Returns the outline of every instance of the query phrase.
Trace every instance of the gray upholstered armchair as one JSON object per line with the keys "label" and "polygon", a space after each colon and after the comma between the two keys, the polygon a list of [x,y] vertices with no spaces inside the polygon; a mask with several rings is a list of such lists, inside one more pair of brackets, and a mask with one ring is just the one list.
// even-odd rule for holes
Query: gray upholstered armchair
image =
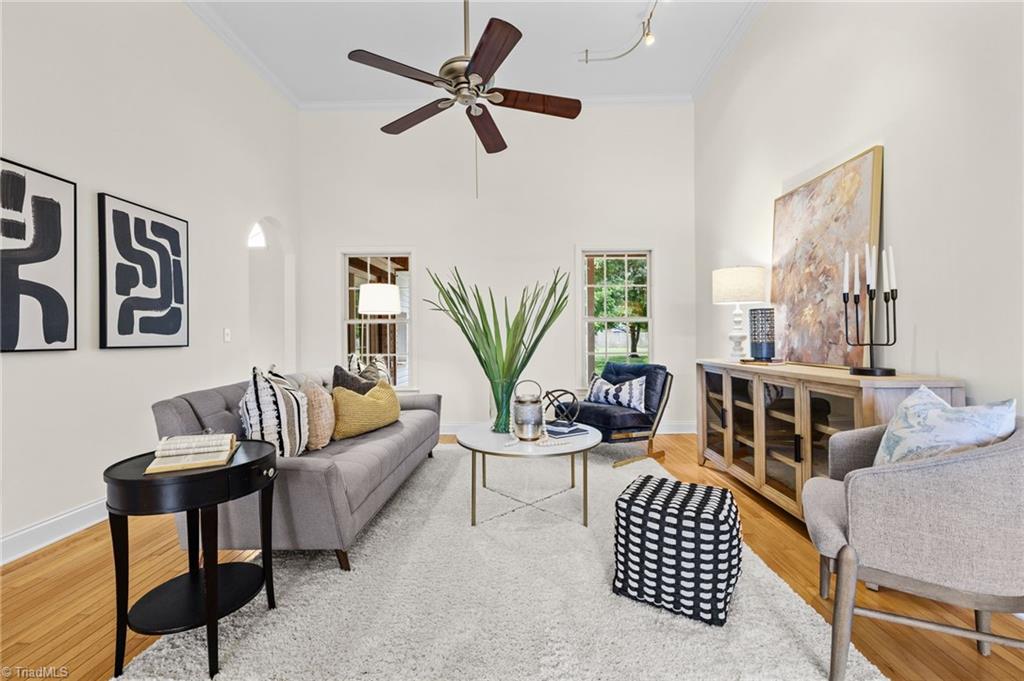
{"label": "gray upholstered armchair", "polygon": [[[830,573],[837,572],[833,624],[830,681],[844,678],[854,614],[974,639],[981,654],[988,655],[992,643],[1024,648],[1024,641],[991,634],[991,612],[1024,612],[1024,419],[1018,418],[1015,433],[1002,443],[974,450],[901,464],[871,467],[886,426],[878,426],[835,434],[829,444],[829,478],[816,478],[805,483],[802,503],[810,537],[821,555],[820,573],[822,598],[828,598]],[[857,580],[975,610],[976,628],[971,630],[854,606]]]}

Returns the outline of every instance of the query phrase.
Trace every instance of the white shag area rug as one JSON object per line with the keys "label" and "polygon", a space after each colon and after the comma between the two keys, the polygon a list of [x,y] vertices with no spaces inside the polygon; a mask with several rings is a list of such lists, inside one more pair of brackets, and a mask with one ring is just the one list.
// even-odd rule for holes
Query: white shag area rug
{"label": "white shag area rug", "polygon": [[[827,678],[831,629],[824,620],[747,548],[727,625],[715,628],[612,594],[614,499],[638,474],[668,475],[652,460],[613,470],[611,462],[622,450],[599,448],[590,454],[590,528],[581,526],[581,474],[574,490],[558,494],[569,485],[569,459],[524,460],[489,457],[487,490],[478,490],[478,527],[470,527],[470,456],[458,446],[439,446],[373,521],[350,552],[353,572],[341,572],[332,552],[279,552],[273,556],[278,609],[269,612],[264,593],[220,623],[220,680],[291,679],[344,679],[428,681],[603,680],[798,680]],[[206,679],[207,675],[205,628],[162,638],[127,665],[126,679]],[[861,653],[851,647],[848,681],[886,678]],[[523,508],[512,498],[534,503]]]}

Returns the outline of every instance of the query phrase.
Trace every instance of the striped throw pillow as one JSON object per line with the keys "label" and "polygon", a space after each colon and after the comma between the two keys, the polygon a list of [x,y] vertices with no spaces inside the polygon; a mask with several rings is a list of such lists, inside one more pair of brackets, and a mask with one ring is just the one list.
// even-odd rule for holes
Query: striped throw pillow
{"label": "striped throw pillow", "polygon": [[591,381],[585,401],[620,406],[642,412],[645,412],[645,391],[646,377],[642,376],[638,378],[614,385],[594,373]]}
{"label": "striped throw pillow", "polygon": [[254,366],[250,383],[239,405],[239,410],[244,432],[247,438],[266,441],[274,445],[279,456],[298,456],[305,450],[308,438],[307,398],[303,392],[282,376],[271,371],[264,372]]}

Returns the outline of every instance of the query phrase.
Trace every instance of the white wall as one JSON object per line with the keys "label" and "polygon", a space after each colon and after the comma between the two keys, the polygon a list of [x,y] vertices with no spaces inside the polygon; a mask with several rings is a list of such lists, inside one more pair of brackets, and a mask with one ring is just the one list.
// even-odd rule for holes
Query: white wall
{"label": "white wall", "polygon": [[771,4],[761,9],[736,49],[726,58],[696,102],[697,327],[699,355],[725,355],[729,310],[711,307],[710,271],[735,264],[770,264],[773,201],[779,195],[876,143],[885,145],[883,241],[894,246],[900,266],[900,341],[881,358],[901,370],[965,377],[972,402],[1022,396],[1022,201],[1022,13],[1021,4],[807,4]]}
{"label": "white wall", "polygon": [[483,373],[454,324],[421,301],[435,295],[425,268],[445,274],[457,265],[467,280],[494,287],[497,295],[517,296],[524,285],[549,277],[556,266],[573,271],[571,306],[551,330],[524,376],[538,379],[546,388],[579,386],[578,300],[574,255],[577,247],[651,248],[654,254],[654,360],[668,365],[679,379],[666,417],[667,425],[692,428],[694,400],[692,106],[685,104],[587,107],[575,122],[501,109],[493,113],[510,147],[496,156],[480,155],[480,199],[474,199],[474,146],[471,128],[461,107],[436,117],[399,137],[383,135],[378,128],[407,111],[379,110],[304,114],[301,123],[301,187],[300,366],[333,365],[340,355],[339,254],[345,248],[411,250],[413,257],[413,382],[421,391],[442,392],[444,426],[488,419],[488,392]]}
{"label": "white wall", "polygon": [[[293,224],[296,113],[182,4],[4,4],[2,10],[3,96],[3,156],[78,182],[78,351],[3,354],[2,358],[2,530],[6,557],[43,537],[35,524],[103,498],[102,469],[118,459],[152,448],[155,438],[150,403],[192,389],[238,380],[246,375],[248,348],[248,258],[245,240],[252,223],[268,215],[287,227]],[[96,193],[109,192],[190,220],[191,347],[184,349],[98,350],[98,262]],[[103,513],[101,505],[93,505],[49,527],[75,529],[82,520]],[[233,343],[222,342],[222,327],[233,329]]]}

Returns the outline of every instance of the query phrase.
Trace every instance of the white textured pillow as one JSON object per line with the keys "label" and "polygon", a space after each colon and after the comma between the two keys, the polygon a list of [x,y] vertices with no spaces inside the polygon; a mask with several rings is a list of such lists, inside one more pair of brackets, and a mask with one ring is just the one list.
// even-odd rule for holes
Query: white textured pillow
{"label": "white textured pillow", "polygon": [[591,380],[586,401],[620,406],[643,412],[645,408],[645,391],[646,377],[642,376],[638,378],[614,385],[595,374]]}
{"label": "white textured pillow", "polygon": [[1015,430],[1015,400],[963,407],[952,407],[925,386],[922,386],[899,405],[884,434],[874,461],[875,465],[912,461],[994,444],[1010,436]]}

